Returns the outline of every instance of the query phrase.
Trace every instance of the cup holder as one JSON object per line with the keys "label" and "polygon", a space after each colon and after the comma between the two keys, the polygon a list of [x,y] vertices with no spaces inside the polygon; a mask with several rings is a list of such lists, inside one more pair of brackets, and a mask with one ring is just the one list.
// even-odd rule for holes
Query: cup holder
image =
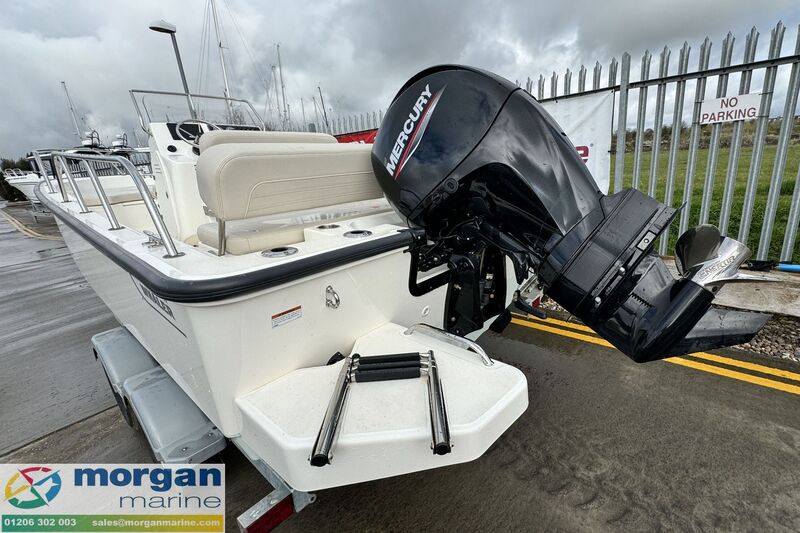
{"label": "cup holder", "polygon": [[367,237],[372,235],[371,231],[367,230],[355,229],[357,230],[352,230],[344,233],[343,236],[349,238],[362,238]]}
{"label": "cup holder", "polygon": [[294,254],[298,252],[298,249],[294,247],[289,247],[283,246],[281,247],[277,247],[262,251],[261,254],[262,256],[270,258],[277,258],[289,256]]}
{"label": "cup holder", "polygon": [[331,224],[325,224],[319,225],[315,228],[317,229],[324,230],[329,230],[336,229],[340,227],[339,225],[334,223],[329,223]]}

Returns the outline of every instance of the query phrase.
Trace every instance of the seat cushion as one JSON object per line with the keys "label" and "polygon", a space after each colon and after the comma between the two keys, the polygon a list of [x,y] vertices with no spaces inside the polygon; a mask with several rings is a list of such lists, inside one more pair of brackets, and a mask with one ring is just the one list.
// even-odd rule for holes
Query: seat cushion
{"label": "seat cushion", "polygon": [[384,197],[372,170],[371,159],[371,145],[322,143],[316,144],[280,144],[229,143],[213,146],[200,153],[196,168],[199,193],[205,204],[219,220],[230,221],[305,210]]}
{"label": "seat cushion", "polygon": [[339,142],[333,136],[322,133],[294,132],[260,131],[238,130],[213,130],[202,135],[198,143],[201,152],[213,146],[229,143],[335,143]]}
{"label": "seat cushion", "polygon": [[[241,255],[304,242],[304,230],[318,225],[344,221],[351,218],[390,211],[392,207],[383,199],[350,203],[317,210],[239,220],[226,223],[226,251],[234,255]],[[214,222],[199,226],[197,233],[199,241],[218,250],[218,224]]]}

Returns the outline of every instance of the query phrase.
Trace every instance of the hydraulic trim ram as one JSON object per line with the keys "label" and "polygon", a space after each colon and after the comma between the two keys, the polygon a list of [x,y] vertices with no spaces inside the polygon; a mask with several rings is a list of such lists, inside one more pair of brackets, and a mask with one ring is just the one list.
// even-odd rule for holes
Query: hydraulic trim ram
{"label": "hydraulic trim ram", "polygon": [[[482,328],[486,320],[503,312],[507,284],[505,262],[511,260],[517,285],[534,276],[544,292],[637,362],[746,342],[762,327],[768,317],[762,314],[719,310],[710,306],[721,284],[746,279],[737,270],[750,254],[743,244],[721,236],[714,226],[701,226],[679,237],[676,254],[680,277],[676,280],[653,250],[654,243],[668,228],[677,211],[632,188],[610,196],[601,193],[573,146],[558,125],[529,94],[503,78],[476,68],[443,65],[425,70],[408,81],[395,98],[380,127],[372,152],[373,169],[388,199],[414,230],[409,288],[415,296],[448,284],[444,324],[449,332],[462,335]],[[418,283],[418,274],[446,264],[446,271]]]}

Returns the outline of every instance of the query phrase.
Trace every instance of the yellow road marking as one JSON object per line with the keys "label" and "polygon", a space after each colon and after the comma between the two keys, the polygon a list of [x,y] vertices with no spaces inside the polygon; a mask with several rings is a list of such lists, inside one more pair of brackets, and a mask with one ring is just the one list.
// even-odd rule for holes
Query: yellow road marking
{"label": "yellow road marking", "polygon": [[800,387],[795,385],[788,384],[768,379],[723,368],[681,358],[677,357],[663,359],[668,362],[719,375],[742,381],[798,395],[800,395]]}
{"label": "yellow road marking", "polygon": [[613,345],[604,339],[579,333],[556,328],[540,323],[534,323],[530,321],[516,318],[512,318],[512,323],[531,328],[568,337],[579,340],[615,349]]}
{"label": "yellow road marking", "polygon": [[512,313],[513,315],[523,319],[532,320],[539,322],[546,323],[552,323],[557,324],[577,330],[589,332],[594,334],[595,333],[593,329],[585,325],[578,323],[573,322],[569,322],[549,317],[546,319],[541,319],[523,314],[517,313]]}
{"label": "yellow road marking", "polygon": [[716,362],[775,376],[793,380],[800,381],[800,374],[788,371],[748,362],[704,352],[688,354],[693,357]]}
{"label": "yellow road marking", "polygon": [[[663,361],[754,384],[794,394],[800,395],[800,386],[788,384],[756,376],[679,357],[663,359]],[[612,344],[601,338],[552,327],[517,318],[512,318],[512,323],[547,332],[606,347],[614,348]],[[761,365],[757,365],[715,355],[702,353],[702,355],[717,358],[727,361],[734,361],[743,365],[751,365],[776,372],[786,372]],[[689,354],[693,356],[700,356],[697,354]],[[571,325],[562,321],[555,321]]]}
{"label": "yellow road marking", "polygon": [[4,211],[0,210],[0,212],[13,227],[24,234],[28,236],[33,236],[30,229],[25,226],[19,221],[14,217]]}
{"label": "yellow road marking", "polygon": [[0,209],[0,214],[16,229],[25,235],[34,238],[45,240],[62,240],[62,237],[41,234],[30,228],[20,221],[2,209]]}
{"label": "yellow road marking", "polygon": [[[792,380],[800,382],[800,373],[792,372],[763,365],[739,360],[706,352],[696,352],[687,355],[697,358],[715,362],[774,376]],[[552,318],[544,320],[533,317],[529,317],[528,321],[532,320],[536,323],[546,324],[548,322],[575,329],[592,333],[595,333],[591,328],[582,324],[574,323]],[[611,346],[607,341],[604,345]],[[524,317],[524,315],[514,315]]]}

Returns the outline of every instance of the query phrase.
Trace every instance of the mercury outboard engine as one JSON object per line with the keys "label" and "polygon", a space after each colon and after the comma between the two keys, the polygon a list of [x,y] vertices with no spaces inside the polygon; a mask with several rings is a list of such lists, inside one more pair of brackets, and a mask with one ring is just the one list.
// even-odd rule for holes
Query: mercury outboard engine
{"label": "mercury outboard engine", "polygon": [[[482,328],[487,319],[499,315],[506,318],[506,257],[513,263],[516,286],[533,277],[545,293],[637,362],[748,342],[767,320],[768,315],[711,308],[714,293],[726,282],[744,279],[737,269],[749,256],[749,250],[737,241],[722,237],[712,225],[690,230],[679,239],[676,255],[681,278],[674,279],[661,259],[651,251],[657,238],[666,230],[678,211],[632,188],[609,196],[601,193],[568,137],[532,96],[504,78],[472,67],[438,66],[417,74],[401,88],[384,118],[373,147],[371,164],[389,202],[405,217],[414,235],[409,283],[411,294],[420,295],[448,283],[444,326],[460,336]],[[446,264],[447,270],[420,282],[418,274]]]}

